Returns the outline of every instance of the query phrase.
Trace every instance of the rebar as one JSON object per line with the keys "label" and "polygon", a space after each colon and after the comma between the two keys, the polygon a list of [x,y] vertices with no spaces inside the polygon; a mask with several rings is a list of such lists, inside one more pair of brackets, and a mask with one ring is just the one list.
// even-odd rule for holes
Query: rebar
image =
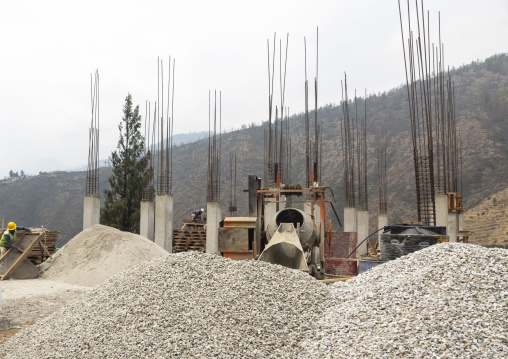
{"label": "rebar", "polygon": [[[169,57],[168,64],[168,72],[166,113],[164,113],[164,85],[163,62],[159,57],[157,61],[158,65],[157,71],[158,75],[158,79],[157,83],[158,87],[157,93],[158,97],[154,119],[157,123],[158,135],[158,170],[156,179],[157,187],[157,194],[164,195],[172,193],[172,168],[173,128],[174,120],[173,116],[174,100],[174,77],[175,59],[173,59],[173,72],[171,65],[171,57]],[[171,102],[171,111],[170,109]]]}
{"label": "rebar", "polygon": [[[220,168],[221,146],[221,105],[222,101],[221,92],[219,92],[219,126],[217,129],[217,90],[214,91],[214,102],[213,125],[213,136],[211,130],[211,125],[212,121],[211,114],[211,92],[209,89],[209,133],[208,156],[207,197],[208,202],[220,202]],[[219,135],[216,134],[218,129]]]}
{"label": "rebar", "polygon": [[237,212],[236,186],[237,181],[236,162],[236,151],[235,153],[231,152],[230,155],[230,190],[229,211],[229,215],[232,217],[236,216]]}
{"label": "rebar", "polygon": [[387,148],[387,132],[385,128],[385,132],[382,139],[383,144],[378,147],[378,177],[379,181],[378,185],[379,193],[379,214],[387,214],[387,164],[386,160]]}
{"label": "rebar", "polygon": [[93,79],[90,73],[91,85],[91,124],[89,130],[89,147],[86,184],[86,196],[99,196],[99,117],[99,73],[97,68],[95,74],[95,78]]}
{"label": "rebar", "polygon": [[431,66],[430,55],[430,19],[427,15],[427,25],[424,16],[423,1],[421,5],[422,18],[420,22],[420,15],[418,0],[416,0],[416,16],[417,36],[415,40],[411,25],[411,18],[409,0],[408,1],[408,25],[409,37],[407,41],[408,49],[406,54],[401,6],[398,0],[399,12],[406,78],[406,82],[411,126],[411,134],[413,145],[413,151],[418,220],[426,225],[435,225],[436,221],[434,173],[434,156],[432,118],[432,95],[430,71]]}
{"label": "rebar", "polygon": [[355,153],[354,130],[354,124],[349,113],[349,100],[347,92],[347,76],[345,73],[344,78],[344,82],[341,81],[341,87],[342,97],[341,104],[343,119],[341,125],[341,142],[343,157],[343,168],[345,195],[345,207],[350,208],[355,208]]}

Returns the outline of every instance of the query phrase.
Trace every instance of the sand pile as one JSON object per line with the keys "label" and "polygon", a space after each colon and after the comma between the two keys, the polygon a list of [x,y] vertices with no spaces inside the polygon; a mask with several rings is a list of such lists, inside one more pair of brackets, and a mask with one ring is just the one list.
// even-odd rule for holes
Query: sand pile
{"label": "sand pile", "polygon": [[60,281],[83,286],[95,286],[115,275],[135,265],[155,257],[168,255],[166,251],[151,241],[141,236],[101,225],[95,225],[77,235],[58,251],[52,260],[48,260],[40,266],[42,278]]}

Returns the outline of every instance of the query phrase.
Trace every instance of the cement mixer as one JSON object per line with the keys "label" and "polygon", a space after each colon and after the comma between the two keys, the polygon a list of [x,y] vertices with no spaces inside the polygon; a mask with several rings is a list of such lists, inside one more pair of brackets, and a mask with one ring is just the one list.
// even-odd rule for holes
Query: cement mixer
{"label": "cement mixer", "polygon": [[[268,224],[266,232],[268,243],[258,259],[259,260],[275,264],[279,264],[290,268],[308,271],[308,267],[305,252],[309,253],[318,243],[319,234],[316,226],[310,215],[298,209],[292,208],[287,208],[276,213]],[[310,255],[310,263],[314,259]]]}

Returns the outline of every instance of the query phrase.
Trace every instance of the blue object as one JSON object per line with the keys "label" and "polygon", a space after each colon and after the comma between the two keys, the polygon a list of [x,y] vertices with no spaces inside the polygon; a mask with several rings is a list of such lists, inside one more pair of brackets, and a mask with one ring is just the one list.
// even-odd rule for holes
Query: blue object
{"label": "blue object", "polygon": [[369,270],[377,266],[386,262],[388,262],[386,260],[366,259],[362,259],[358,261],[358,274]]}

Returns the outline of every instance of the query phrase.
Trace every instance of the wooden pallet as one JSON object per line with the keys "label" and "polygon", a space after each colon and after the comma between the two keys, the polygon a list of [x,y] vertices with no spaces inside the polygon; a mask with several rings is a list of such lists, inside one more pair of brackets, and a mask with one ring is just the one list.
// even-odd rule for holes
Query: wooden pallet
{"label": "wooden pallet", "polygon": [[200,230],[194,229],[192,230],[173,230],[173,253],[183,252],[188,251],[195,251],[206,252],[206,230]]}

